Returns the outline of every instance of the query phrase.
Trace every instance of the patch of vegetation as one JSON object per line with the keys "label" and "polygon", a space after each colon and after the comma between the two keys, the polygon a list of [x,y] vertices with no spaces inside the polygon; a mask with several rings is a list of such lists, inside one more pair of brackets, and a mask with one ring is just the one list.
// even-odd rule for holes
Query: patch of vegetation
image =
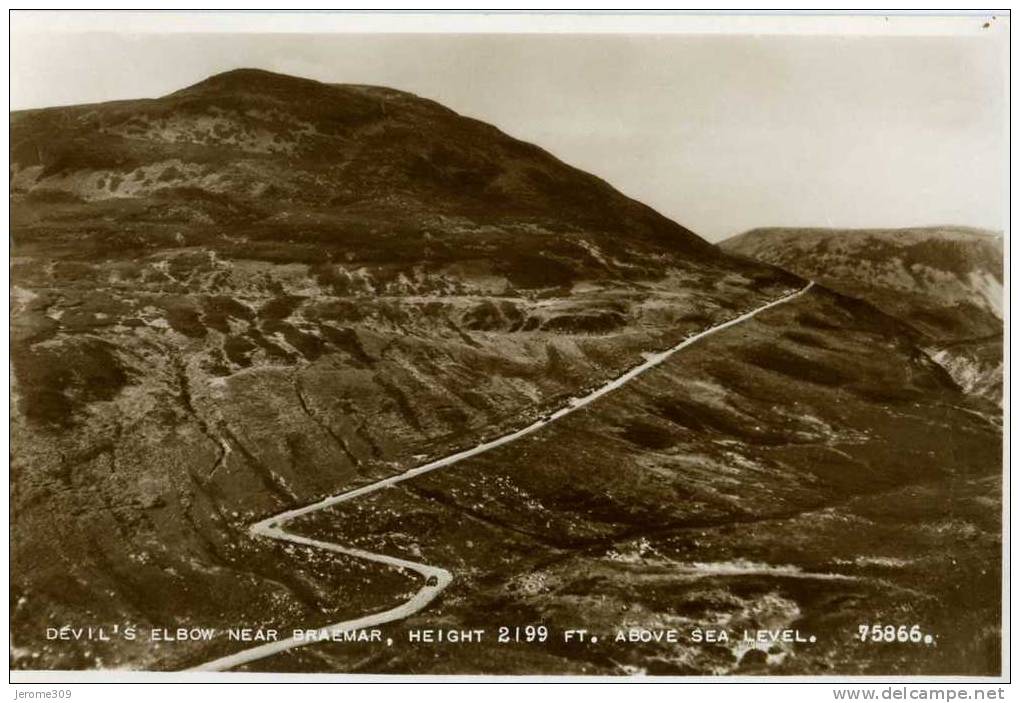
{"label": "patch of vegetation", "polygon": [[288,318],[303,302],[305,298],[301,296],[289,295],[282,295],[274,298],[263,304],[258,311],[258,315],[261,319],[268,320],[282,320]]}
{"label": "patch of vegetation", "polygon": [[202,322],[200,314],[190,299],[181,297],[179,298],[164,298],[162,304],[166,314],[166,319],[171,328],[181,334],[194,339],[206,337],[206,329]]}
{"label": "patch of vegetation", "polygon": [[676,438],[672,432],[658,425],[646,422],[632,421],[625,426],[622,435],[623,439],[638,446],[654,450],[668,449],[676,443]]}
{"label": "patch of vegetation", "polygon": [[11,347],[12,366],[18,382],[18,399],[24,416],[31,422],[45,428],[67,428],[74,424],[75,412],[92,402],[112,400],[129,381],[129,373],[116,356],[113,345],[94,338],[63,338],[59,342],[42,345],[16,344]]}
{"label": "patch of vegetation", "polygon": [[750,364],[803,381],[828,386],[837,386],[845,384],[853,378],[850,374],[832,364],[800,355],[783,348],[764,345],[760,345],[742,352],[742,357]]}
{"label": "patch of vegetation", "polygon": [[250,309],[233,298],[226,295],[218,295],[214,296],[207,296],[201,299],[202,323],[225,334],[230,332],[229,320],[232,319],[244,322],[251,322],[254,318],[254,314]]}

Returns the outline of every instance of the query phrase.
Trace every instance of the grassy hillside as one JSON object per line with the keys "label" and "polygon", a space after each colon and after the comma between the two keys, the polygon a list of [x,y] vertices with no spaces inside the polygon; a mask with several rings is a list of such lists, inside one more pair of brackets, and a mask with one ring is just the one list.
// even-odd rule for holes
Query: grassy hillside
{"label": "grassy hillside", "polygon": [[777,266],[863,300],[908,324],[921,335],[921,343],[940,360],[966,390],[994,399],[1002,399],[1003,239],[998,233],[963,227],[929,227],[881,230],[857,230],[778,228],[755,229],[721,243],[723,250]]}

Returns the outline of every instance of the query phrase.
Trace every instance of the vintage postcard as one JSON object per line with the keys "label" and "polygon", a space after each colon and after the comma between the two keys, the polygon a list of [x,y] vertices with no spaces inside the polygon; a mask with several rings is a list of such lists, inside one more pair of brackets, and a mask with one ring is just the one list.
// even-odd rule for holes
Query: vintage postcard
{"label": "vintage postcard", "polygon": [[974,682],[1008,678],[1004,492],[1004,254],[1008,247],[1008,13],[952,16],[247,13],[14,11],[11,16],[9,156],[10,668],[11,681],[239,681],[257,671],[283,681],[299,675],[619,678],[948,677]]}

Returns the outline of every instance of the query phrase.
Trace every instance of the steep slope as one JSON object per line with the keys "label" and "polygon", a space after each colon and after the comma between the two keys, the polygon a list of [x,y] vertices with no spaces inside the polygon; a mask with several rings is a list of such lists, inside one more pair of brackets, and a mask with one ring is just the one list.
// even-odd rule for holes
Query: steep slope
{"label": "steep slope", "polygon": [[922,335],[924,344],[966,390],[994,399],[1001,399],[1002,387],[1003,241],[1000,235],[987,231],[960,227],[934,227],[886,230],[854,230],[775,228],[753,230],[724,241],[720,246],[729,252],[775,265],[871,303],[910,325]]}
{"label": "steep slope", "polygon": [[[377,479],[523,426],[689,336],[802,288],[804,281],[777,268],[722,253],[681,227],[544,152],[426,100],[384,88],[330,85],[247,69],[223,74],[163,98],[15,113],[11,126],[12,356],[12,667],[179,669],[242,647],[223,635],[224,627],[307,628],[389,608],[419,588],[412,574],[351,558],[249,537],[247,527],[256,520]],[[440,562],[455,571],[454,589],[419,616],[424,624],[544,621],[559,628],[583,622],[595,601],[619,608],[617,593],[641,593],[625,623],[790,620],[795,610],[809,620],[839,601],[840,626],[914,602],[918,616],[959,634],[936,652],[911,651],[900,666],[928,671],[998,669],[994,508],[1000,431],[916,345],[916,331],[868,305],[819,288],[801,299],[698,343],[642,381],[483,459],[372,495],[379,503],[344,506],[365,514],[322,515],[301,529]],[[754,663],[738,650],[600,653],[583,649],[475,650],[456,662],[413,647],[384,650],[322,645],[262,665],[309,670],[569,672],[728,671]],[[891,574],[868,564],[821,563],[810,511],[835,511],[821,540],[887,538],[887,524],[872,518],[920,482],[945,501],[948,518],[929,514],[884,550],[923,551],[942,579],[925,579],[925,565]],[[740,573],[707,594],[669,562],[711,563],[750,559],[852,572],[868,584],[859,591],[798,590],[790,580]],[[46,627],[216,628],[216,638],[154,645],[151,639],[52,640]],[[853,666],[831,649],[783,652],[792,672]],[[752,521],[796,520],[744,549],[731,532]],[[944,608],[962,580],[979,597],[962,621]],[[631,560],[630,542],[655,540],[663,560]],[[943,567],[954,560],[986,560],[982,578]],[[972,518],[968,501],[984,503],[983,520]]]}
{"label": "steep slope", "polygon": [[296,621],[337,608],[335,568],[288,564],[285,550],[248,540],[244,528],[257,517],[378,476],[532,418],[582,388],[620,373],[648,350],[666,348],[693,331],[797,287],[798,280],[771,269],[732,261],[683,228],[540,150],[427,100],[384,88],[332,85],[245,69],[223,74],[165,98],[14,113],[11,128],[13,448],[12,485],[16,665],[72,668],[116,665],[174,667],[190,645],[161,651],[144,642],[69,645],[44,641],[45,625],[82,619],[166,625],[182,621],[257,623],[268,617]]}

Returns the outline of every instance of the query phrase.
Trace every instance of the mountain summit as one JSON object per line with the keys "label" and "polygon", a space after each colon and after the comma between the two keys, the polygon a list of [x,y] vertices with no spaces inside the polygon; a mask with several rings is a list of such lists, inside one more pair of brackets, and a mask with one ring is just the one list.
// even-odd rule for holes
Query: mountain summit
{"label": "mountain summit", "polygon": [[[524,250],[548,247],[569,250],[578,272],[590,276],[617,261],[635,266],[634,252],[654,248],[682,257],[718,258],[716,250],[686,229],[620,193],[596,177],[566,165],[542,149],[510,137],[490,125],[460,115],[432,101],[392,89],[354,85],[334,85],[253,69],[224,72],[162,98],[20,112],[12,115],[12,191],[15,197],[42,198],[69,197],[92,203],[127,199],[148,204],[147,212],[161,220],[192,224],[260,223],[252,237],[361,246],[367,233],[378,246],[388,236],[397,235],[406,256],[427,259],[442,248],[459,246],[461,237],[492,240],[496,234],[524,239]],[[441,241],[427,252],[422,244],[425,231]],[[516,258],[510,250],[502,252],[509,273]],[[606,254],[601,259],[591,253],[590,243]]]}

